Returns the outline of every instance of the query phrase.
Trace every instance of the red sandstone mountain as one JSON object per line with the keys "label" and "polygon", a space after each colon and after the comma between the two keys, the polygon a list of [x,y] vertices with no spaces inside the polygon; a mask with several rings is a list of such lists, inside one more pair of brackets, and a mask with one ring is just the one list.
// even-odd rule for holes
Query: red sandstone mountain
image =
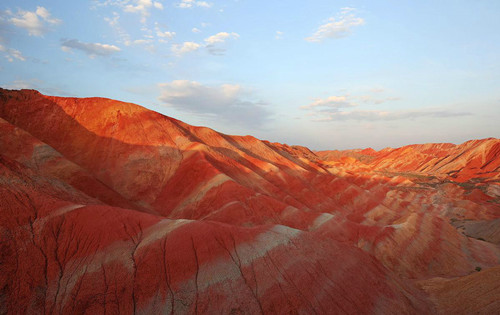
{"label": "red sandstone mountain", "polygon": [[446,144],[416,145],[394,149],[312,153],[308,148],[271,143],[251,137],[228,136],[204,127],[194,127],[133,104],[98,98],[77,99],[45,96],[30,90],[0,90],[0,313],[63,314],[133,313],[146,314],[259,314],[443,314],[500,313],[500,246],[500,139],[473,140],[460,145]]}

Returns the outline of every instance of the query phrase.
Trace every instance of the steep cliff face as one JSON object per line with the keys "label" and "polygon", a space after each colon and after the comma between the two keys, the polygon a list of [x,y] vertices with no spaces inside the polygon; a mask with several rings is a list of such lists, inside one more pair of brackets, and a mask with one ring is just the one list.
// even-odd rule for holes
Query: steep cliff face
{"label": "steep cliff face", "polygon": [[[500,162],[500,141],[496,139],[470,141],[458,146],[447,144],[420,145],[379,151],[313,152],[306,148],[262,141],[250,136],[233,136],[222,134],[208,128],[191,126],[133,104],[99,98],[66,98],[46,96],[31,90],[14,91],[0,90],[0,232],[2,236],[0,256],[0,313],[263,313],[430,314],[448,311],[443,288],[452,286],[456,292],[472,292],[481,298],[481,278],[473,275],[477,266],[496,276],[500,262],[500,247],[498,241],[500,210],[499,168]],[[469,305],[464,310],[481,312],[492,307],[486,300],[483,304]],[[500,292],[490,293],[487,299],[500,298]],[[441,278],[450,279],[445,285],[435,279]]]}

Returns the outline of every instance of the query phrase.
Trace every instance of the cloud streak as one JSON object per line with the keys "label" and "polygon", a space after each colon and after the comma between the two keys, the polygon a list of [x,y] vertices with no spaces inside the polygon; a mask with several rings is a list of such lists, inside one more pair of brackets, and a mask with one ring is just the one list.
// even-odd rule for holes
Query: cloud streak
{"label": "cloud streak", "polygon": [[91,58],[98,56],[107,56],[116,53],[122,50],[114,45],[105,44],[97,43],[89,43],[81,42],[75,39],[63,39],[61,45],[62,50],[68,52],[74,49],[79,50],[84,52]]}
{"label": "cloud streak", "polygon": [[345,96],[332,96],[328,97],[325,99],[316,98],[312,104],[301,106],[301,109],[310,109],[323,107],[324,108],[331,108],[336,109],[354,106],[357,106],[350,100],[349,100],[347,95],[343,95]]}
{"label": "cloud streak", "polygon": [[312,121],[320,122],[331,121],[344,121],[348,120],[365,121],[385,121],[411,119],[425,117],[444,118],[449,117],[466,116],[472,114],[467,112],[457,112],[449,110],[437,109],[401,110],[372,110],[358,109],[364,105],[378,105],[386,102],[399,100],[399,97],[383,97],[379,95],[384,90],[379,88],[370,90],[378,96],[376,97],[372,94],[357,96],[348,94],[337,96],[330,96],[326,98],[315,98],[313,102],[307,105],[301,106],[300,109],[308,111],[307,116],[313,117]]}
{"label": "cloud streak", "polygon": [[339,14],[335,17],[329,17],[328,22],[322,25],[309,37],[305,38],[306,41],[313,42],[320,42],[326,39],[330,38],[337,39],[342,38],[348,36],[352,33],[352,29],[357,26],[363,25],[365,23],[364,18],[356,17],[354,13],[355,9],[351,8],[343,8]]}
{"label": "cloud streak", "polygon": [[198,82],[185,80],[175,80],[171,82],[158,84],[162,92],[159,99],[163,104],[174,108],[180,111],[198,115],[215,120],[236,125],[242,125],[248,127],[256,127],[260,126],[269,120],[271,113],[265,108],[265,104],[261,101],[257,101],[250,95],[239,85],[225,84],[218,86],[210,86],[204,85]]}
{"label": "cloud streak", "polygon": [[466,116],[473,115],[468,112],[455,112],[447,110],[429,109],[427,110],[423,109],[421,110],[388,111],[370,110],[362,110],[342,111],[323,113],[322,117],[312,120],[318,122],[354,120],[361,121],[389,121],[420,118],[424,117],[439,118],[444,118]]}

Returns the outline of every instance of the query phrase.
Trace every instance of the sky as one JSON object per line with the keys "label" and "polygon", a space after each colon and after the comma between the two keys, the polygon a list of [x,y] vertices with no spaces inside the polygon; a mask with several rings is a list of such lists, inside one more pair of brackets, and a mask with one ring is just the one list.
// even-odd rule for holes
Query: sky
{"label": "sky", "polygon": [[0,87],[12,89],[31,88],[48,95],[87,97],[99,96],[135,103],[191,124],[205,126],[227,134],[250,135],[268,141],[307,146],[312,150],[397,147],[415,143],[444,142],[461,143],[468,140],[500,136],[500,0],[464,1],[460,0],[420,1],[342,1],[174,0],[116,0],[60,1],[2,0],[0,4]]}

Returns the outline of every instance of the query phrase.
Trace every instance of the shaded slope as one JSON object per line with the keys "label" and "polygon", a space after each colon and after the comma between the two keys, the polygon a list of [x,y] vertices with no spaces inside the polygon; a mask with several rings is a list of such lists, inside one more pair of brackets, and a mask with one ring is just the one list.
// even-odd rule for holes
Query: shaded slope
{"label": "shaded slope", "polygon": [[401,281],[370,256],[360,250],[335,241],[319,240],[314,235],[282,226],[264,226],[253,228],[243,228],[217,223],[183,220],[169,220],[146,213],[100,205],[74,204],[65,199],[75,200],[74,196],[61,194],[56,182],[32,181],[33,174],[18,163],[2,158],[0,162],[2,240],[0,261],[2,266],[0,281],[2,312],[13,313],[143,313],[229,313],[233,312],[256,313],[348,313],[369,314],[374,312],[421,313],[430,310],[421,293]]}
{"label": "shaded slope", "polygon": [[4,120],[0,118],[0,151],[4,157],[17,161],[28,168],[40,173],[41,176],[57,179],[62,182],[66,183],[92,197],[94,197],[106,204],[128,208],[139,208],[100,181],[95,179],[89,172],[72,162],[68,160],[53,148],[37,139],[25,131],[12,125]]}

